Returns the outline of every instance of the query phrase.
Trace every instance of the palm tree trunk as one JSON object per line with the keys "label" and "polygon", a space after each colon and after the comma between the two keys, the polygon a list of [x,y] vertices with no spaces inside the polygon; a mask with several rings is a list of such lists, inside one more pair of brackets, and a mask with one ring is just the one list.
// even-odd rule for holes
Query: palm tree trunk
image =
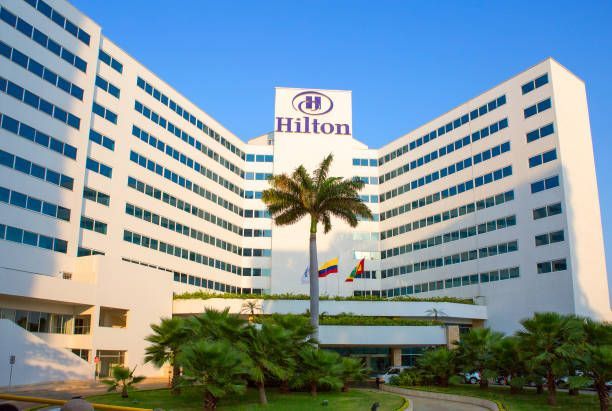
{"label": "palm tree trunk", "polygon": [[488,380],[484,375],[484,369],[479,369],[479,373],[480,377],[479,386],[481,389],[487,389],[488,387]]}
{"label": "palm tree trunk", "polygon": [[547,374],[547,386],[548,394],[547,403],[550,405],[556,405],[556,388],[555,381],[553,373],[550,370]]}
{"label": "palm tree trunk", "polygon": [[314,328],[313,338],[318,339],[319,313],[319,288],[318,265],[316,235],[317,225],[318,221],[311,217],[311,222],[309,246],[310,289],[310,306],[311,324]]}
{"label": "palm tree trunk", "polygon": [[218,399],[209,392],[207,391],[205,395],[204,402],[204,410],[207,411],[212,411],[216,410],[217,403]]}
{"label": "palm tree trunk", "polygon": [[598,395],[600,406],[600,411],[608,411],[609,409],[609,396],[607,388],[605,385],[605,381],[596,381],[595,386]]}
{"label": "palm tree trunk", "polygon": [[180,367],[178,363],[174,363],[173,366],[172,372],[171,387],[171,394],[174,395],[178,395],[181,393],[181,389],[178,385],[180,374]]}
{"label": "palm tree trunk", "polygon": [[317,396],[317,383],[315,382],[311,382],[310,385],[310,390],[311,396]]}
{"label": "palm tree trunk", "polygon": [[289,393],[290,391],[289,383],[288,380],[283,380],[280,382],[279,391],[280,393],[285,394]]}
{"label": "palm tree trunk", "polygon": [[126,384],[123,384],[121,393],[121,397],[124,398],[128,398],[128,389]]}
{"label": "palm tree trunk", "polygon": [[268,404],[265,388],[264,384],[262,381],[261,383],[257,383],[257,385],[259,397],[260,404],[264,405]]}

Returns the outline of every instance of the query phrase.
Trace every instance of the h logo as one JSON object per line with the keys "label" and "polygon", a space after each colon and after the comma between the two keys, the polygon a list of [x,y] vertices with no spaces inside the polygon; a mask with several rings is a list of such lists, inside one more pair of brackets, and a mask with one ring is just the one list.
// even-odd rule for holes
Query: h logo
{"label": "h logo", "polygon": [[321,109],[321,97],[319,96],[306,96],[305,105],[306,109],[317,111]]}

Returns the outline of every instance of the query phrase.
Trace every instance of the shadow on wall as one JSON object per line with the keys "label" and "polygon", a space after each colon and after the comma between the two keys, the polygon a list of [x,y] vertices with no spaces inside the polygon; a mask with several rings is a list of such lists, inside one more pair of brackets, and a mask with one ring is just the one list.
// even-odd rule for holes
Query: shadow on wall
{"label": "shadow on wall", "polygon": [[15,355],[15,362],[12,373],[12,385],[19,385],[71,380],[84,380],[93,378],[93,366],[66,349],[52,347],[41,339],[10,321],[5,319],[0,319],[0,387],[8,386],[10,370],[9,359],[10,355]]}

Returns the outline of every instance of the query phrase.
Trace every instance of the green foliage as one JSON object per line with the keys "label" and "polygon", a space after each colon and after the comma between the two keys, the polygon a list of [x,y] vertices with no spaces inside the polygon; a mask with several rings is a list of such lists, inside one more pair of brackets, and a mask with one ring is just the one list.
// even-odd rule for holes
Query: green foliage
{"label": "green foliage", "polygon": [[349,391],[349,383],[363,381],[368,377],[369,369],[365,367],[360,359],[347,357],[342,357],[341,362],[340,377],[343,383],[342,391]]}
{"label": "green foliage", "polygon": [[455,374],[457,369],[455,352],[445,347],[440,347],[425,351],[421,357],[417,361],[417,365],[420,370],[423,380],[445,387],[449,385],[450,378]]}
{"label": "green foliage", "polygon": [[425,385],[427,382],[420,368],[412,368],[404,370],[398,375],[392,377],[390,381],[390,385],[401,386],[416,386]]}
{"label": "green foliage", "polygon": [[[431,326],[442,325],[442,322],[431,320],[423,320],[392,317],[384,317],[364,316],[347,313],[341,313],[337,315],[330,315],[322,314],[320,317],[320,325],[324,325],[371,326]],[[260,317],[255,319],[256,322],[265,322],[267,317]],[[307,318],[307,314],[302,315],[292,315],[292,318],[299,317]],[[281,317],[285,315],[276,314],[277,316]]]}
{"label": "green foliage", "polygon": [[299,372],[295,374],[292,383],[293,387],[309,387],[312,396],[317,396],[317,387],[320,386],[334,390],[340,389],[343,385],[341,377],[343,370],[340,355],[335,352],[321,349],[311,346],[304,346],[299,354]]}
{"label": "green foliage", "polygon": [[457,359],[458,363],[464,372],[479,371],[481,377],[480,384],[482,388],[488,387],[488,378],[496,375],[495,366],[496,368],[496,361],[494,348],[502,340],[503,334],[495,332],[488,328],[476,328],[463,335],[457,345]]}
{"label": "green foliage", "polygon": [[135,368],[131,370],[128,367],[116,366],[112,368],[112,379],[101,380],[101,382],[109,386],[108,391],[109,392],[120,390],[122,398],[128,398],[128,392],[136,387],[133,386],[146,378],[143,376],[134,376]]}
{"label": "green foliage", "polygon": [[[194,292],[187,292],[179,294],[174,294],[174,300],[187,299],[201,299],[203,300],[216,298],[233,299],[246,299],[279,300],[309,300],[309,296],[305,294],[295,294],[291,293],[275,294],[247,294],[225,293],[215,293],[204,291],[198,291]],[[321,296],[319,300],[342,301],[385,301],[408,302],[446,302],[453,303],[474,305],[473,299],[469,298],[445,297],[414,297],[406,296],[394,297],[364,296]]]}
{"label": "green foliage", "polygon": [[[600,410],[604,411],[608,410],[609,404],[609,394],[606,386],[606,382],[612,380],[612,324],[608,323],[602,323],[587,319],[583,319],[581,322],[583,326],[584,336],[584,341],[582,347],[581,355],[577,358],[580,368],[583,372],[584,378],[588,378],[593,385],[598,394],[600,405]],[[581,381],[576,381],[575,376],[570,379],[570,387],[579,385]]]}
{"label": "green foliage", "polygon": [[244,394],[246,390],[246,378],[251,372],[251,363],[249,357],[226,340],[215,341],[205,340],[201,340],[188,344],[179,355],[179,360],[185,369],[182,379],[184,385],[198,385],[204,392],[204,408],[208,410],[215,410],[219,399],[227,396]]}

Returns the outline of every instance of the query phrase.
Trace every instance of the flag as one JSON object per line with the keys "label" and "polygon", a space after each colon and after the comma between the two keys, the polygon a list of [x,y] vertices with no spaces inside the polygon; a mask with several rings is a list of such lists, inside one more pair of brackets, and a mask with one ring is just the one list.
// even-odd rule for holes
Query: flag
{"label": "flag", "polygon": [[307,265],[305,270],[301,278],[301,283],[304,284],[308,284],[309,282],[309,266]]}
{"label": "flag", "polygon": [[330,274],[337,273],[338,271],[338,258],[334,258],[326,262],[319,267],[318,276],[321,278],[323,278]]}
{"label": "flag", "polygon": [[364,270],[364,266],[365,258],[360,260],[356,266],[350,274],[346,279],[345,282],[353,282],[353,281],[358,275],[362,274]]}

